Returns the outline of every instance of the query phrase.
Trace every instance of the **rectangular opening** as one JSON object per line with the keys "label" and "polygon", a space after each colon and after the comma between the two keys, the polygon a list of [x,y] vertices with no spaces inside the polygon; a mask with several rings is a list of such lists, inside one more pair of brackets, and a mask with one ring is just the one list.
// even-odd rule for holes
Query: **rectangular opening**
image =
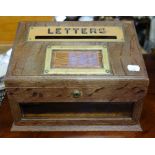
{"label": "rectangular opening", "polygon": [[35,36],[36,41],[38,38],[38,40],[42,39],[43,41],[43,39],[47,40],[48,39],[88,39],[86,40],[93,39],[117,39],[117,36]]}
{"label": "rectangular opening", "polygon": [[42,103],[20,103],[20,107],[24,118],[83,118],[115,118],[131,118],[132,116],[133,107],[133,103],[128,102],[126,103],[121,103],[117,102],[111,103],[96,103],[92,102],[88,103],[78,102],[71,102],[67,103],[63,102],[59,103],[50,102],[44,103],[46,102]]}

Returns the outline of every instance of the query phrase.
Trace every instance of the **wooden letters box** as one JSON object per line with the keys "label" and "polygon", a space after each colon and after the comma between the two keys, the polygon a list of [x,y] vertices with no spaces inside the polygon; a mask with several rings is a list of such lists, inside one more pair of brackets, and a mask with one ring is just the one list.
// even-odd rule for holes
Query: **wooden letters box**
{"label": "wooden letters box", "polygon": [[144,97],[146,94],[149,81],[148,78],[134,26],[133,22],[26,22],[21,22],[19,25],[13,49],[13,52],[5,81],[7,92],[14,121],[12,129],[14,131],[76,131],[96,131],[113,130],[132,131],[141,130],[139,122]]}

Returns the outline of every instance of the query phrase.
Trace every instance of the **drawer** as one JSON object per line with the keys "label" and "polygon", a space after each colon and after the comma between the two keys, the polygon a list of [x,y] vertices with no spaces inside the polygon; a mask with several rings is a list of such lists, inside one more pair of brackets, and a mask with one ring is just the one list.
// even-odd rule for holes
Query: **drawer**
{"label": "drawer", "polygon": [[139,100],[144,97],[145,93],[146,93],[146,89],[142,88],[139,86],[135,87],[128,85],[123,85],[118,87],[114,86],[110,87],[109,86],[91,87],[85,88],[81,87],[77,87],[65,88],[67,87],[61,88],[9,88],[8,91],[8,95],[10,99],[14,99],[18,102],[130,102],[134,102]]}

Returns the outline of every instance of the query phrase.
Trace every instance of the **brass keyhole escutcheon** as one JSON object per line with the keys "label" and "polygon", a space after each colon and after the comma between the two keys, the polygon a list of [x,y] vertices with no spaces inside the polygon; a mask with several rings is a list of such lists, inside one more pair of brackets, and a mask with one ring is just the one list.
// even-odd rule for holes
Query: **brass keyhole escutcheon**
{"label": "brass keyhole escutcheon", "polygon": [[81,91],[80,91],[76,89],[77,90],[74,90],[72,94],[74,98],[78,98],[82,95]]}

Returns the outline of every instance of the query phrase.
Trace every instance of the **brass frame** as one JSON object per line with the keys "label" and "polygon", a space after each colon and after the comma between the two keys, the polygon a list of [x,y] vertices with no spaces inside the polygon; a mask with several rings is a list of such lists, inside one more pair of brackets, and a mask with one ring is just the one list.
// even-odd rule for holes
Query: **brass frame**
{"label": "brass frame", "polygon": [[[53,74],[60,75],[73,74],[77,75],[78,73],[79,75],[82,74],[84,75],[89,74],[96,74],[94,75],[109,74],[107,75],[111,74],[109,62],[108,55],[107,47],[105,46],[79,46],[81,47],[73,46],[48,46],[46,50],[45,65],[44,70],[44,74]],[[86,68],[55,68],[51,68],[52,52],[54,50],[63,50],[61,49],[66,50],[82,50],[83,52],[87,50],[100,50],[102,51],[103,59],[102,64],[103,62],[103,68],[94,68],[90,69]]]}

